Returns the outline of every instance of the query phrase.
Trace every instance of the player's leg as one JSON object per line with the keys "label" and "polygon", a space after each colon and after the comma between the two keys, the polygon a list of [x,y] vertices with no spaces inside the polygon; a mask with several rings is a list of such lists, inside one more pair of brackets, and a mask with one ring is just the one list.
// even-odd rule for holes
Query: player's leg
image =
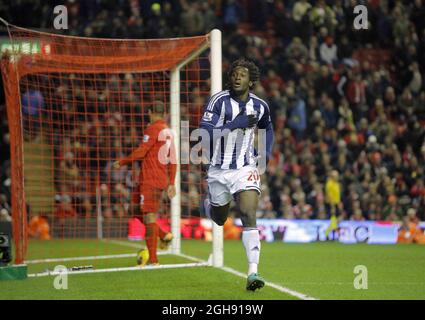
{"label": "player's leg", "polygon": [[[144,202],[144,197],[140,192],[140,188],[138,185],[136,189],[132,193],[131,199],[132,199],[130,207],[130,212],[131,216],[136,218],[139,219],[143,224],[144,222],[141,204],[142,206]],[[142,266],[146,265],[149,259],[149,252],[147,248],[143,248],[138,251],[137,256],[137,265]]]}
{"label": "player's leg", "polygon": [[149,257],[148,264],[158,264],[157,253],[158,237],[159,235],[158,226],[156,222],[156,213],[151,212],[143,213],[143,219],[146,229],[145,237],[146,245],[149,253]]}
{"label": "player's leg", "polygon": [[230,191],[224,179],[224,170],[214,168],[210,168],[207,179],[208,183],[208,196],[204,202],[204,208],[206,216],[213,220],[218,226],[223,226],[227,219],[229,212],[230,203],[232,198]]}
{"label": "player's leg", "polygon": [[140,205],[141,200],[139,187],[137,186],[138,187],[134,189],[131,194],[131,201],[130,205],[129,212],[131,216],[137,218],[143,222],[142,219]]}
{"label": "player's leg", "polygon": [[156,223],[157,215],[160,205],[162,190],[155,188],[151,186],[142,186],[141,193],[144,198],[144,202],[145,203],[141,204],[143,213],[143,217],[144,223],[146,227],[146,236],[145,234],[146,243],[149,253],[149,264],[158,264],[157,253],[158,238],[160,232],[158,224]]}
{"label": "player's leg", "polygon": [[242,222],[243,226],[242,236],[242,240],[245,247],[248,261],[249,264],[248,273],[249,274],[258,272],[258,267],[260,251],[260,243],[259,232],[257,228],[256,221],[256,211],[258,204],[258,192],[254,190],[245,190],[247,191],[242,191],[236,194],[235,198],[239,212],[240,218]]}
{"label": "player's leg", "polygon": [[205,210],[207,217],[208,217],[214,221],[217,225],[222,226],[223,226],[227,219],[229,211],[230,203],[221,206],[217,205],[212,205],[209,199],[207,198],[204,203]]}
{"label": "player's leg", "polygon": [[165,231],[157,222],[158,230],[158,234],[160,242],[159,246],[161,250],[165,250],[168,249],[169,245],[170,245],[173,238],[173,234],[170,232]]}
{"label": "player's leg", "polygon": [[259,258],[260,258],[261,245],[259,233],[256,223],[256,213],[259,197],[258,191],[254,190],[239,191],[235,196],[235,198],[243,226],[242,239],[245,248],[248,264],[248,270],[247,289],[254,291],[264,286],[264,280],[259,276],[258,271]]}
{"label": "player's leg", "polygon": [[224,225],[228,217],[229,211],[230,203],[227,204],[222,206],[217,206],[211,205],[211,216],[213,220],[217,225],[222,226]]}
{"label": "player's leg", "polygon": [[[147,197],[144,204],[144,211],[150,211],[145,214],[147,223],[145,224],[149,224],[148,230],[149,228],[149,232],[153,232],[154,236],[156,234],[160,242],[159,247],[163,250],[167,249],[173,238],[172,233],[166,231],[158,224],[156,219],[158,210],[159,210],[163,190],[151,187],[151,190],[144,191]],[[157,239],[152,240],[152,246],[156,247]],[[151,239],[149,237],[149,243],[151,243]],[[156,248],[155,251],[156,254]]]}
{"label": "player's leg", "polygon": [[259,233],[256,222],[256,213],[258,205],[259,197],[261,190],[261,185],[260,176],[257,168],[252,166],[247,166],[235,171],[231,178],[234,182],[230,187],[236,203],[243,226],[242,239],[245,248],[248,264],[248,273],[247,290],[255,290],[264,286],[264,281],[258,274],[258,268],[261,246]]}
{"label": "player's leg", "polygon": [[155,188],[151,186],[140,185],[139,190],[139,204],[140,212],[138,216],[145,226],[145,240],[147,249],[143,249],[138,252],[137,259],[137,265],[143,266],[147,264],[158,264],[157,255],[157,249],[159,230],[156,220],[160,202],[161,190]]}

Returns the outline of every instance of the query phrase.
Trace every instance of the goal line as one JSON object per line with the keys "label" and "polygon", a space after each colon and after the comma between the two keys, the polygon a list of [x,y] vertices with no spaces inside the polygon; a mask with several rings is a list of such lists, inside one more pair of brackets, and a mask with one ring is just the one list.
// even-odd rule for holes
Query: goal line
{"label": "goal line", "polygon": [[[72,270],[68,271],[68,274],[72,274],[105,273],[115,272],[134,271],[142,271],[158,269],[184,268],[189,267],[203,267],[212,266],[207,262],[195,262],[193,263],[167,264],[161,265],[149,265],[142,267],[129,267],[109,268],[101,269],[79,270]],[[28,274],[28,277],[56,276],[62,274],[62,272],[47,271],[47,272]]]}

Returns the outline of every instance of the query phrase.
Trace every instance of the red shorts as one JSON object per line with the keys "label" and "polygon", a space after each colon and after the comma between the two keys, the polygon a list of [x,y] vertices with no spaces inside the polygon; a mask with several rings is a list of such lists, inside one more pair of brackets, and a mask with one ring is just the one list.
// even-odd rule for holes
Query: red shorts
{"label": "red shorts", "polygon": [[157,213],[159,210],[163,190],[147,185],[140,185],[137,191],[133,192],[132,197],[132,202],[135,204],[140,204],[140,209],[141,213]]}

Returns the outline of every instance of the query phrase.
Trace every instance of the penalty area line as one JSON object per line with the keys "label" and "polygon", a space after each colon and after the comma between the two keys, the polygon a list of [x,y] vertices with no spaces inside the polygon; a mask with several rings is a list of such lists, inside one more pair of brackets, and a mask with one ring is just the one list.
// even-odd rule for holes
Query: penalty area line
{"label": "penalty area line", "polygon": [[[271,282],[265,281],[265,285],[273,288],[279,291],[303,300],[319,300],[319,299],[290,289]],[[220,269],[240,277],[245,278],[247,277],[247,275],[236,270],[228,267],[221,267]]]}

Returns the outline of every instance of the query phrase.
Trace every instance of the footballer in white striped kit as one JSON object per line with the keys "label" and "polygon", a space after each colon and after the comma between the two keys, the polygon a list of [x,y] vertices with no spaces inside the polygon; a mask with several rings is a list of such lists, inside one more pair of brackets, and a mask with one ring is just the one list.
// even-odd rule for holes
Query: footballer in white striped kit
{"label": "footballer in white striped kit", "polygon": [[[200,124],[200,128],[208,131],[210,163],[207,176],[208,188],[208,196],[204,204],[206,213],[216,224],[223,226],[228,216],[230,203],[234,198],[243,225],[242,240],[247,254],[248,268],[247,290],[255,290],[263,287],[265,283],[262,277],[258,273],[258,268],[261,246],[259,234],[256,223],[256,212],[261,191],[260,173],[258,169],[258,161],[259,157],[265,157],[267,162],[272,150],[273,136],[273,129],[268,104],[250,91],[260,76],[259,68],[251,61],[242,58],[233,62],[229,74],[229,89],[220,92],[212,96],[206,106]],[[265,131],[265,154],[258,154],[254,146],[256,128]]]}

